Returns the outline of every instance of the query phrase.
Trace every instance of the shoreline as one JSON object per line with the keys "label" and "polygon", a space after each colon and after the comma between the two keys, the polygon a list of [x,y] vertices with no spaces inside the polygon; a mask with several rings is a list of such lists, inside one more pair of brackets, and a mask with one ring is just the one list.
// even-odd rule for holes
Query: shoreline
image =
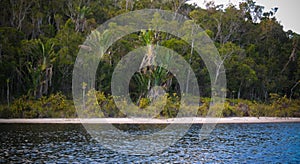
{"label": "shoreline", "polygon": [[0,119],[0,124],[10,123],[31,124],[29,123],[36,124],[82,124],[80,123],[89,124],[169,124],[173,123],[178,124],[198,124],[211,123],[215,124],[242,123],[286,123],[290,122],[293,123],[300,122],[300,118],[290,117],[258,117],[260,118],[254,117],[236,117],[216,118],[194,117],[186,117],[184,118],[173,118],[165,119],[143,118],[93,118],[89,119],[69,118],[47,118],[25,119]]}

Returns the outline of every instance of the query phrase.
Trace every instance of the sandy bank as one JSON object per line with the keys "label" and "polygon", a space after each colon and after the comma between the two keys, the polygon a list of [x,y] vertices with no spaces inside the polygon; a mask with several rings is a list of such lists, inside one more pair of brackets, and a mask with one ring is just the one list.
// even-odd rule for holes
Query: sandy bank
{"label": "sandy bank", "polygon": [[196,123],[200,124],[205,123],[273,123],[296,122],[300,122],[300,118],[289,118],[267,117],[240,117],[218,118],[211,118],[195,117],[191,117],[189,118],[183,118],[163,119],[141,118],[101,118],[89,119],[67,118],[54,118],[32,119],[0,119],[0,123],[56,123],[60,124],[61,123],[90,123],[111,124],[158,124],[181,123]]}

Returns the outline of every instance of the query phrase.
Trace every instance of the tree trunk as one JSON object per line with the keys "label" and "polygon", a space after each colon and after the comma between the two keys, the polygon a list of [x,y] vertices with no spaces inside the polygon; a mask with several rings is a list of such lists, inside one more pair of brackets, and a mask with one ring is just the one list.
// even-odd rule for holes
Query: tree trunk
{"label": "tree trunk", "polygon": [[238,94],[238,99],[240,99],[241,91],[242,85],[242,81],[239,87]]}
{"label": "tree trunk", "polygon": [[293,91],[300,82],[300,80],[291,88],[290,99],[291,100],[293,93]]}
{"label": "tree trunk", "polygon": [[7,100],[8,108],[10,105],[10,96],[9,83],[9,79],[7,79]]}
{"label": "tree trunk", "polygon": [[[188,93],[189,88],[189,84],[190,74],[191,73],[189,68],[188,71],[186,83],[186,91],[184,92]],[[193,38],[192,42],[191,48],[189,61],[189,65],[191,65],[193,52],[194,46],[194,39]],[[191,33],[191,34],[192,39],[194,34],[194,27],[193,25]]]}

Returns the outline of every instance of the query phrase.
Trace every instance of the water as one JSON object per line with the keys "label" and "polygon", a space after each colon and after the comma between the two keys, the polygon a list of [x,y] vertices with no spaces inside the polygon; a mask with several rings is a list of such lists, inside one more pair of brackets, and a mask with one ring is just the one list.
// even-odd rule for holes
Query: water
{"label": "water", "polygon": [[168,162],[175,163],[300,163],[300,123],[270,123],[268,124],[218,124],[210,136],[203,141],[199,141],[198,136],[201,125],[193,125],[185,136],[174,145],[161,152],[152,155],[144,156],[125,155],[114,152],[103,147],[96,141],[89,136],[81,124],[0,124],[0,134],[1,138],[0,153],[0,163],[76,163],[133,163],[164,163]]}

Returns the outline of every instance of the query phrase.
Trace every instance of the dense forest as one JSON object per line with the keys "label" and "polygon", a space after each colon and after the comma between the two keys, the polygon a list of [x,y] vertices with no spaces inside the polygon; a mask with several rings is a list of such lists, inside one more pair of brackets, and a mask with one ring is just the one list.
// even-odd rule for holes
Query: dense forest
{"label": "dense forest", "polygon": [[[72,73],[77,54],[87,36],[100,25],[111,18],[121,14],[136,10],[146,9],[156,9],[169,10],[183,15],[197,23],[213,41],[218,50],[226,70],[227,86],[228,110],[223,112],[223,116],[233,116],[237,115],[246,116],[252,115],[285,116],[300,116],[300,62],[299,53],[300,35],[290,30],[285,32],[282,25],[276,20],[276,12],[281,9],[275,7],[270,11],[265,11],[263,6],[256,5],[254,0],[246,0],[237,6],[231,5],[225,6],[207,2],[205,9],[189,3],[185,0],[53,0],[49,1],[35,0],[0,0],[0,89],[1,117],[72,117],[76,115],[71,101],[72,97]],[[202,60],[195,52],[192,47],[179,38],[162,32],[149,30],[131,34],[119,40],[111,46],[100,63],[97,73],[96,86],[97,94],[102,99],[97,101],[108,101],[107,103],[98,103],[104,107],[108,116],[116,115],[113,108],[108,107],[114,102],[110,99],[111,91],[110,84],[113,71],[122,57],[137,47],[150,44],[157,44],[171,49],[182,55],[186,61],[190,64],[198,79],[200,93],[203,98],[202,103],[207,105],[211,94],[209,74]],[[180,91],[176,80],[168,70],[153,67],[151,71],[142,71],[135,74],[130,84],[131,98],[142,108],[148,104],[147,93],[150,85],[164,85],[170,94],[177,93],[180,97]],[[198,115],[204,115],[207,107],[200,106]],[[254,111],[249,111],[251,105],[256,105]],[[53,111],[61,111],[56,115],[48,112]],[[172,112],[168,110],[166,115],[173,116]],[[289,108],[288,111],[280,112],[284,108]],[[174,102],[178,97],[170,97]],[[263,111],[256,111],[261,107]],[[267,108],[262,106],[268,104]],[[46,113],[41,112],[46,109]],[[153,81],[148,83],[149,79]],[[237,111],[233,110],[244,109]]]}

